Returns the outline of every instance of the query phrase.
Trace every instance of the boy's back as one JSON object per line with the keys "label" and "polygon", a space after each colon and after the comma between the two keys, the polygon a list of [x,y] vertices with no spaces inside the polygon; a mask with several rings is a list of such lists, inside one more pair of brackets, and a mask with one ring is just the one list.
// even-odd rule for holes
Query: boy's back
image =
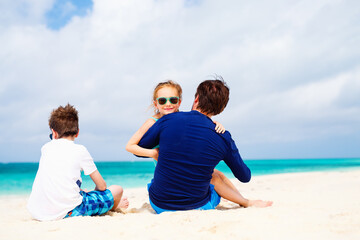
{"label": "boy's back", "polygon": [[[92,158],[87,150],[84,146],[74,143],[75,138],[79,136],[78,114],[77,110],[68,103],[65,107],[60,106],[52,111],[49,120],[49,126],[51,130],[50,139],[54,139],[42,147],[39,167],[28,203],[28,209],[34,219],[43,221],[60,219],[69,217],[102,215],[110,210],[114,210],[118,208],[127,208],[129,205],[127,198],[122,198],[123,190],[121,186],[117,185],[113,185],[107,188],[106,182],[98,171]],[[80,188],[81,184],[81,170],[83,170],[85,175],[90,175],[90,177],[95,184],[95,190],[83,192]]]}
{"label": "boy's back", "polygon": [[37,174],[33,186],[32,192],[29,199],[28,208],[32,216],[39,220],[52,220],[64,218],[69,211],[73,209],[81,203],[83,198],[80,194],[81,176],[80,172],[82,169],[87,176],[96,170],[96,167],[91,156],[84,146],[77,144],[73,141],[61,138],[62,139],[55,139],[43,146],[41,150],[41,157]]}

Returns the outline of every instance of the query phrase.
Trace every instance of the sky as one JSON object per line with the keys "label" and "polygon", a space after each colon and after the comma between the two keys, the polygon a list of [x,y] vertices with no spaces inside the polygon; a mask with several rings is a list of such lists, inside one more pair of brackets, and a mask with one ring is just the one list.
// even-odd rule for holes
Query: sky
{"label": "sky", "polygon": [[16,1],[2,0],[0,4],[0,162],[39,162],[41,146],[49,141],[48,117],[53,109],[70,103],[78,109],[80,120],[80,135],[75,141],[87,147],[95,161],[107,161],[142,160],[125,151],[125,146],[130,137],[153,113],[150,107],[152,92],[157,83],[171,78],[183,87],[183,100],[180,110],[190,111],[197,85],[207,79],[212,79],[215,74],[222,76],[230,88],[230,101],[224,112],[214,118],[229,130],[238,147],[243,159],[332,158],[360,158],[360,2],[353,0],[276,0],[272,1],[214,0],[93,0],[20,0]]}

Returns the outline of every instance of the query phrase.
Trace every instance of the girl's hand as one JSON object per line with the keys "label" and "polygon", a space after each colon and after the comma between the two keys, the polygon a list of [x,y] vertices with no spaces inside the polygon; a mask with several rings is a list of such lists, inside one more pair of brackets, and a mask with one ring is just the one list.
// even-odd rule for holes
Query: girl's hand
{"label": "girl's hand", "polygon": [[152,151],[151,154],[151,158],[155,159],[157,161],[158,160],[159,150],[160,149],[156,148],[151,150]]}
{"label": "girl's hand", "polygon": [[225,131],[226,130],[223,125],[216,121],[212,121],[216,124],[215,129],[217,133],[219,133],[223,134]]}

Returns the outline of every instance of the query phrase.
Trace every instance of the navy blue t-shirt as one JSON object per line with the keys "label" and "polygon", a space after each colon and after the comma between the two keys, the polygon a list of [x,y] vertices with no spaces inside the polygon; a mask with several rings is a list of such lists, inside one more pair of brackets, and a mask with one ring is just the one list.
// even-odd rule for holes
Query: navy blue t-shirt
{"label": "navy blue t-shirt", "polygon": [[215,167],[222,159],[226,163],[233,173],[235,177],[242,182],[249,182],[252,174],[241,158],[237,148],[228,131],[223,134],[216,133],[215,129],[215,125],[209,117],[195,110],[190,112],[179,112],[166,115],[161,118],[148,130],[139,143],[139,146],[150,149],[160,144],[158,162],[155,169],[154,176],[151,187],[149,189],[149,196],[152,202],[158,207],[169,210],[186,210],[198,208],[206,204],[210,199],[210,181]]}

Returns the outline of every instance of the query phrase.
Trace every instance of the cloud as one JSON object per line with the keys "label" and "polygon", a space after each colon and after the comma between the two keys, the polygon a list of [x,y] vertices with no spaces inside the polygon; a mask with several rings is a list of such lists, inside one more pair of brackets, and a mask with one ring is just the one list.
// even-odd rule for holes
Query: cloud
{"label": "cloud", "polygon": [[81,0],[83,1],[69,0],[66,1],[60,0],[55,1],[55,2],[50,10],[46,12],[45,17],[46,15],[46,24],[49,28],[54,30],[58,30],[68,24],[68,23],[73,17],[77,16],[81,17],[85,16],[90,13],[92,8],[92,4],[93,4],[91,0]]}
{"label": "cloud", "polygon": [[[348,91],[349,86],[356,86],[355,82],[359,80],[360,69],[354,72],[340,74],[332,78],[323,80],[318,82],[308,83],[289,89],[259,96],[250,101],[245,102],[229,109],[232,114],[232,118],[240,120],[239,127],[246,130],[240,131],[241,135],[248,136],[242,141],[266,142],[264,143],[278,142],[282,143],[292,141],[317,139],[325,136],[330,138],[335,135],[340,134],[351,134],[360,131],[360,127],[354,124],[360,121],[360,107],[357,99],[359,88],[355,87],[353,91]],[[350,93],[347,97],[343,96],[345,92]]]}
{"label": "cloud", "polygon": [[20,0],[16,1],[0,1],[0,28],[6,29],[10,27],[19,25],[24,27],[28,26],[32,26],[40,23],[44,21],[44,13],[49,10],[54,2],[54,0],[40,0],[36,1],[28,0]]}
{"label": "cloud", "polygon": [[[79,142],[87,146],[96,159],[109,160],[124,160],[133,157],[124,151],[124,146],[132,134],[152,113],[148,108],[153,87],[160,81],[172,79],[182,84],[184,92],[182,110],[189,110],[196,87],[203,80],[215,73],[222,75],[231,88],[231,98],[228,108],[218,117],[231,132],[239,144],[252,144],[259,149],[267,149],[270,143],[274,148],[269,157],[280,155],[283,142],[309,141],[334,138],[346,135],[350,138],[359,132],[359,71],[359,3],[350,1],[281,1],[273,2],[205,1],[99,0],[83,15],[73,15],[65,25],[55,31],[47,25],[46,14],[54,7],[55,1],[39,1],[1,2],[0,9],[8,10],[0,18],[0,59],[1,63],[0,102],[0,138],[1,152],[8,152],[9,146],[31,146],[26,149],[38,149],[48,138],[47,118],[53,108],[68,103],[74,104],[79,110],[81,131]],[[26,159],[38,160],[31,150],[20,153],[16,152],[4,154],[7,159]],[[285,156],[293,156],[297,151],[288,151]],[[359,150],[352,149],[352,154],[360,154]],[[257,157],[256,152],[248,157]]]}

